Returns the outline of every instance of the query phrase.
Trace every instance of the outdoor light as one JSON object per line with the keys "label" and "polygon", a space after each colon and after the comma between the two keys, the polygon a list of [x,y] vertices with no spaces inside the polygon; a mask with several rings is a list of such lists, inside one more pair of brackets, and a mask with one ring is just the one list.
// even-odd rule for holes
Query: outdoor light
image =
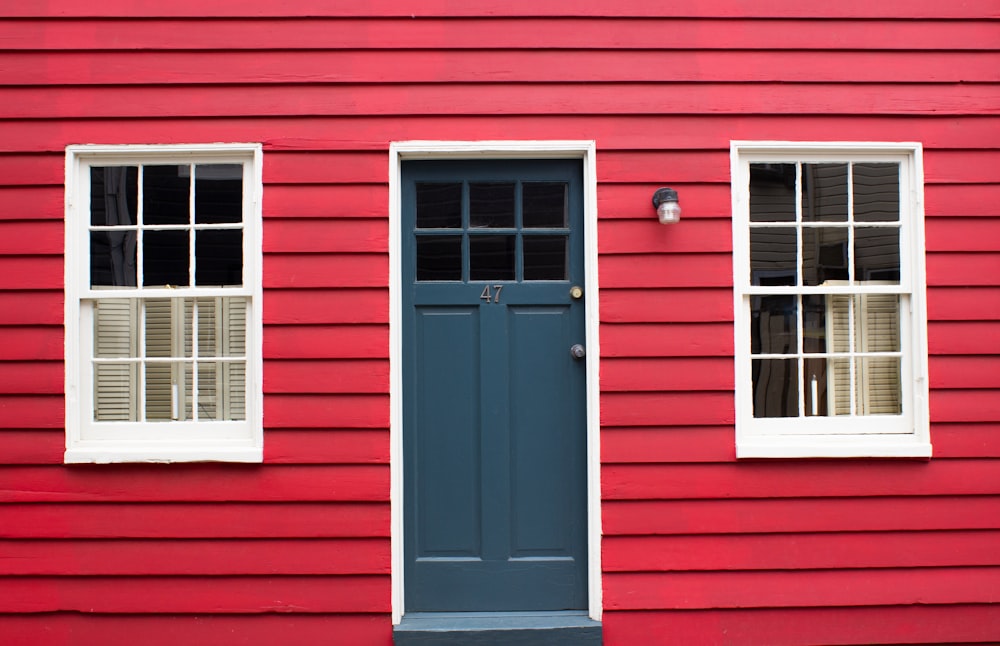
{"label": "outdoor light", "polygon": [[670,188],[665,187],[657,190],[654,194],[652,200],[653,204],[657,211],[657,215],[661,224],[671,224],[680,221],[681,210],[678,199],[678,195],[676,191]]}

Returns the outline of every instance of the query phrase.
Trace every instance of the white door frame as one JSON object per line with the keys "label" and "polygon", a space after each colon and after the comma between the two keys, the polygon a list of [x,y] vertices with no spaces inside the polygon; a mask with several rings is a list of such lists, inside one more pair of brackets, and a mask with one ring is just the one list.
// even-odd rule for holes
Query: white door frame
{"label": "white door frame", "polygon": [[587,398],[587,467],[588,597],[590,618],[600,622],[602,611],[601,559],[599,359],[598,275],[596,141],[408,141],[390,143],[389,160],[389,209],[390,381],[390,440],[391,578],[392,623],[398,625],[404,613],[403,504],[402,325],[401,210],[401,168],[403,160],[424,159],[559,159],[574,158],[583,160],[584,250],[586,297],[585,303]]}

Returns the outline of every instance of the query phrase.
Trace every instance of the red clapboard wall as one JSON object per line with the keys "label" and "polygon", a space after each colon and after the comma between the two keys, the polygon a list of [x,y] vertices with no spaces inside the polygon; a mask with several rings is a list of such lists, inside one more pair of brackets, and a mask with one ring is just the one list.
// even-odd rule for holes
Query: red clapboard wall
{"label": "red clapboard wall", "polygon": [[[594,139],[597,143],[600,272],[604,634],[605,644],[973,643],[1000,640],[1000,7],[995,0],[804,3],[797,0],[715,0],[696,3],[505,0],[356,3],[238,1],[54,0],[8,4],[0,10],[0,605],[0,642],[15,644],[240,644],[390,644],[388,145],[399,140]],[[63,172],[67,144],[182,143],[220,141],[264,143],[264,465],[63,465]],[[924,145],[932,439],[935,455],[930,461],[736,461],[734,456],[733,335],[729,144],[733,140],[921,141]],[[657,225],[648,201],[652,190],[667,182],[681,191],[685,220],[674,228]]]}

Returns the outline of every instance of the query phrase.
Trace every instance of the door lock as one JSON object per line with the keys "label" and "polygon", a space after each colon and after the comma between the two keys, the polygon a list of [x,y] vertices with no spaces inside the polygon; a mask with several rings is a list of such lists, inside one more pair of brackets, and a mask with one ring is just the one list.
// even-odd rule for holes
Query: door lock
{"label": "door lock", "polygon": [[583,289],[579,286],[575,285],[570,288],[569,294],[573,300],[579,300],[583,295]]}
{"label": "door lock", "polygon": [[570,351],[571,355],[576,359],[581,359],[585,357],[586,353],[585,347],[581,344],[575,344],[571,346]]}

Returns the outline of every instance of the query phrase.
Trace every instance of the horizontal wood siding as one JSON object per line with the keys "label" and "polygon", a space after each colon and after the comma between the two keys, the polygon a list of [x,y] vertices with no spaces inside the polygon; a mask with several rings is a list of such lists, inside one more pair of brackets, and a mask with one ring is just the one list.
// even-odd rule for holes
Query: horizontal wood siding
{"label": "horizontal wood siding", "polygon": [[[1000,12],[994,0],[808,3],[792,0],[695,3],[507,0],[358,3],[237,1],[55,0],[7,4],[0,17],[0,395],[0,630],[10,643],[141,643],[390,644],[388,145],[400,140],[596,140],[599,215],[604,636],[610,646],[650,643],[735,644],[982,642],[1000,639],[1000,128]],[[265,463],[260,465],[63,466],[63,152],[70,143],[188,143],[261,142],[264,147],[264,353]],[[930,461],[735,461],[729,141],[734,140],[920,141],[924,144],[932,439],[935,455]],[[659,226],[648,201],[661,184],[678,188],[684,213],[679,225]]]}

